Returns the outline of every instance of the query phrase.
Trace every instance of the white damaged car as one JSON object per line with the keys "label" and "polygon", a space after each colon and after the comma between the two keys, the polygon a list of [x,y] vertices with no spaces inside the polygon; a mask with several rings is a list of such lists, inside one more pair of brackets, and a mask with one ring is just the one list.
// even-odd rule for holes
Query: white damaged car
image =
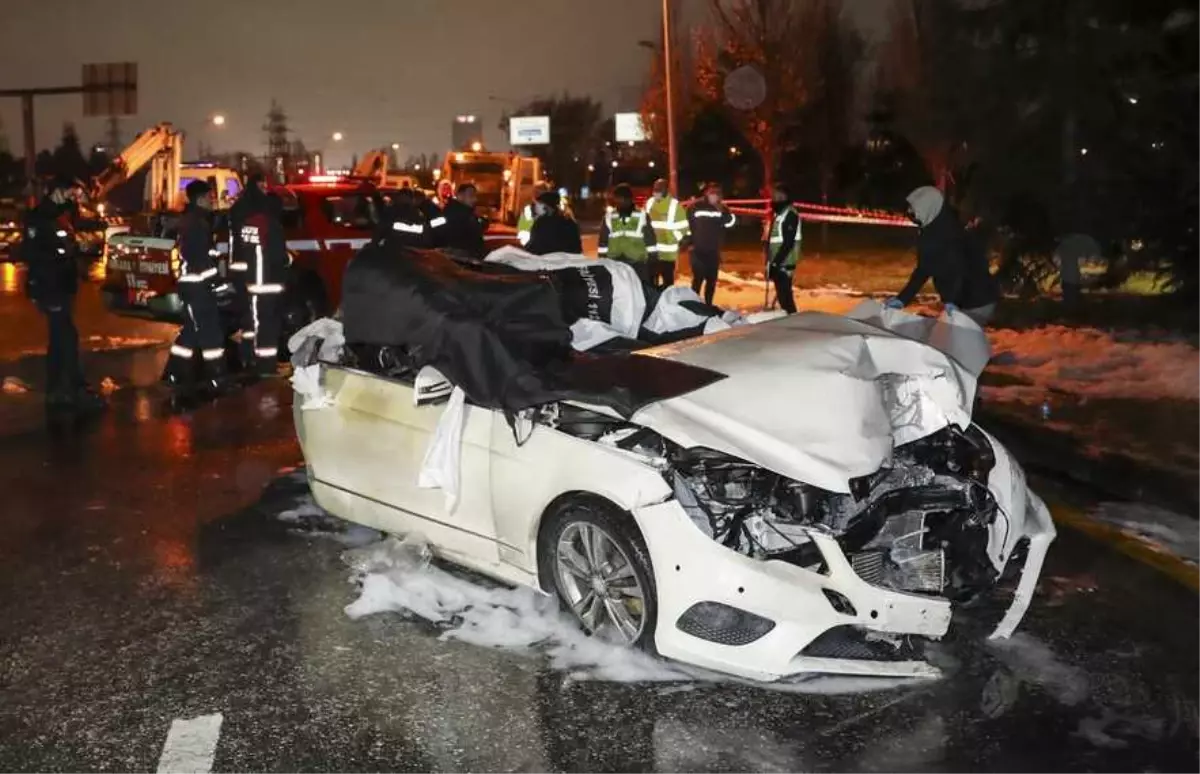
{"label": "white damaged car", "polygon": [[[379,347],[355,357],[348,308],[345,355],[314,346],[298,373],[295,418],[314,497],[322,507],[342,518],[391,533],[421,533],[440,557],[503,581],[551,593],[593,633],[709,669],[765,681],[813,672],[886,676],[932,676],[938,671],[921,658],[922,643],[944,637],[960,609],[992,594],[1002,574],[1020,578],[992,637],[1010,636],[1024,614],[1055,531],[1044,503],[1028,489],[1020,466],[1001,445],[970,421],[977,378],[988,357],[986,337],[960,314],[934,322],[867,303],[851,317],[805,313],[590,361],[608,376],[591,400],[569,396],[519,408],[488,407],[419,357],[405,367]],[[601,399],[622,390],[643,396],[634,410],[622,412]]]}

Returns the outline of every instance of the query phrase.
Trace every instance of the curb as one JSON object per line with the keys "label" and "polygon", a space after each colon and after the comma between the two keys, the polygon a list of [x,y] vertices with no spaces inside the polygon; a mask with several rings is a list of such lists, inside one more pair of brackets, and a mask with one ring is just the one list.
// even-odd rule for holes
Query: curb
{"label": "curb", "polygon": [[982,426],[1008,448],[1027,470],[1065,479],[1114,499],[1148,503],[1182,514],[1200,513],[1200,501],[1195,483],[1172,471],[1138,461],[1118,453],[1107,452],[1098,457],[1089,457],[1079,452],[1079,443],[1074,437],[1042,426],[1013,419],[984,406],[976,411],[976,417]]}
{"label": "curb", "polygon": [[1091,518],[1081,509],[1061,503],[1047,503],[1056,524],[1066,526],[1113,547],[1118,551],[1166,575],[1195,593],[1200,593],[1200,568],[1176,555],[1163,551],[1152,544],[1113,525]]}

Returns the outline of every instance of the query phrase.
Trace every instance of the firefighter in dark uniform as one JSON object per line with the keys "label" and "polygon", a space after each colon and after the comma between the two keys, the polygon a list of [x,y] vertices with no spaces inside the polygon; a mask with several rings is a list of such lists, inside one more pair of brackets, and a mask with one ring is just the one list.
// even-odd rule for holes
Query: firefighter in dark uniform
{"label": "firefighter in dark uniform", "polygon": [[253,342],[253,372],[260,377],[275,376],[278,372],[278,347],[282,333],[282,297],[290,263],[281,221],[282,203],[275,195],[267,195],[263,209],[247,215],[239,233],[239,252],[233,260],[248,264],[247,285],[249,304],[248,326],[242,330],[243,341]]}
{"label": "firefighter in dark uniform", "polygon": [[103,408],[106,402],[87,387],[80,363],[78,333],[73,320],[73,308],[79,277],[73,219],[82,191],[74,181],[60,179],[53,182],[45,197],[27,212],[23,230],[21,252],[27,267],[26,293],[47,320],[48,328],[46,404],[48,409],[90,412]]}
{"label": "firefighter in dark uniform", "polygon": [[[229,230],[228,253],[228,276],[233,289],[234,301],[234,312],[238,321],[237,329],[243,333],[252,328],[247,276],[251,265],[236,257],[243,252],[239,248],[241,229],[247,217],[253,213],[262,211],[266,207],[267,184],[264,174],[256,173],[248,178],[246,187],[230,209],[228,215]],[[254,358],[252,341],[241,336],[238,347],[239,359],[242,368],[248,370],[252,369]]]}
{"label": "firefighter in dark uniform", "polygon": [[477,197],[477,189],[473,183],[464,183],[459,185],[455,192],[455,196],[447,201],[443,209],[444,225],[440,228],[444,231],[440,246],[458,251],[473,258],[482,258],[486,252],[483,224],[476,213]]}
{"label": "firefighter in dark uniform", "polygon": [[380,219],[377,243],[422,248],[431,246],[429,229],[425,218],[418,206],[413,188],[405,187],[394,193],[389,204],[384,209]]}
{"label": "firefighter in dark uniform", "polygon": [[211,395],[221,394],[229,390],[225,359],[225,336],[219,313],[217,295],[223,283],[218,274],[217,258],[219,254],[214,245],[211,217],[213,191],[205,181],[194,180],[185,189],[187,203],[178,227],[176,241],[180,259],[179,291],[183,305],[183,326],[170,351],[164,378],[179,397],[190,397],[199,392]]}
{"label": "firefighter in dark uniform", "polygon": [[440,247],[442,243],[442,237],[444,232],[445,218],[440,207],[421,190],[417,190],[414,195],[416,206],[423,216],[427,227],[429,247]]}

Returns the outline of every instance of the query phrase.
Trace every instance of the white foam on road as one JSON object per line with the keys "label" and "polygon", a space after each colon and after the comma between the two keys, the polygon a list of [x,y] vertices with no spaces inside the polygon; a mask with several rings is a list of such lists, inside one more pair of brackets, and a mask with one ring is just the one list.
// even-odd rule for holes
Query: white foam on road
{"label": "white foam on road", "polygon": [[988,644],[996,655],[1004,662],[1016,679],[1039,686],[1053,699],[1066,706],[1078,706],[1091,695],[1091,688],[1086,672],[1080,668],[1066,663],[1044,642],[1026,633],[1019,632],[1006,639],[988,640]]}
{"label": "white foam on road", "polygon": [[223,717],[221,712],[189,719],[177,719],[172,722],[158,763],[157,772],[161,774],[207,774],[211,771],[219,738]]}
{"label": "white foam on road", "polygon": [[345,609],[353,619],[385,611],[407,612],[442,628],[441,638],[509,651],[547,655],[552,666],[579,680],[595,679],[618,682],[688,681],[689,676],[642,652],[586,635],[575,623],[560,612],[555,599],[524,587],[496,587],[477,583],[428,564],[428,550],[417,537],[402,542],[394,538],[347,554],[347,560],[362,583],[361,597]]}

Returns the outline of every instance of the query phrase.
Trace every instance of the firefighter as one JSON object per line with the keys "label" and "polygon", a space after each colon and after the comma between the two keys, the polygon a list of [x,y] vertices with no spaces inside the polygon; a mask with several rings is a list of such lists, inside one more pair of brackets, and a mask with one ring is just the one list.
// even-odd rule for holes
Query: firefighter
{"label": "firefighter", "polygon": [[429,230],[424,216],[418,207],[413,189],[406,187],[396,192],[382,213],[379,242],[420,248],[429,247]]}
{"label": "firefighter", "polygon": [[26,294],[46,318],[48,327],[46,404],[48,409],[89,413],[103,408],[106,402],[88,388],[81,368],[77,332],[73,319],[73,305],[78,286],[79,272],[72,220],[82,191],[76,182],[59,178],[52,183],[47,193],[26,215],[21,247],[22,257],[27,266]]}
{"label": "firefighter", "polygon": [[686,210],[681,203],[670,194],[666,180],[660,178],[654,183],[652,197],[646,202],[646,210],[655,233],[656,246],[649,258],[648,275],[650,284],[657,287],[668,287],[674,284],[676,263],[682,244],[689,234],[689,228]]}
{"label": "firefighter", "polygon": [[715,182],[705,186],[704,197],[693,204],[688,214],[689,226],[692,242],[689,256],[692,275],[692,290],[699,294],[703,287],[703,297],[706,303],[712,304],[717,283],[721,257],[720,252],[727,230],[736,224],[736,216],[723,204],[721,186]]}
{"label": "firefighter", "polygon": [[528,245],[536,218],[535,212],[537,203],[542,195],[551,189],[545,182],[539,182],[534,188],[533,200],[522,209],[517,224],[517,234],[518,240],[523,247]]}
{"label": "firefighter", "polygon": [[241,333],[243,341],[251,343],[253,355],[253,373],[261,378],[277,375],[278,346],[282,331],[283,306],[282,301],[289,261],[281,221],[282,204],[276,195],[266,195],[263,207],[247,216],[239,233],[239,253],[234,260],[248,264],[247,287],[249,302],[249,317]]}
{"label": "firefighter", "polygon": [[[246,218],[253,213],[262,212],[266,206],[267,184],[265,176],[261,173],[254,173],[248,179],[242,193],[229,210],[228,273],[234,296],[234,309],[238,322],[237,329],[243,332],[252,328],[250,317],[251,312],[247,276],[251,265],[244,259],[245,252],[239,247],[241,230]],[[239,343],[239,359],[243,369],[250,370],[254,362],[253,341],[242,336]]]}
{"label": "firefighter", "polygon": [[580,229],[576,222],[562,212],[559,192],[548,190],[540,194],[534,205],[534,219],[531,233],[526,249],[534,255],[545,255],[551,253],[567,253],[579,256],[582,252]]}
{"label": "firefighter", "polygon": [[656,235],[646,211],[638,211],[634,206],[632,190],[627,184],[619,184],[613,189],[614,207],[609,209],[602,223],[599,238],[599,256],[624,262],[632,266],[643,283],[651,283],[648,271],[648,260],[653,255],[656,245]]}
{"label": "firefighter", "polygon": [[185,189],[187,203],[178,227],[176,245],[180,259],[179,292],[184,305],[183,326],[170,351],[164,378],[179,397],[189,396],[198,391],[213,394],[224,393],[229,387],[225,365],[225,337],[218,310],[217,289],[221,284],[217,262],[218,251],[214,248],[211,218],[212,190],[206,182],[194,179]]}
{"label": "firefighter", "polygon": [[782,184],[775,184],[772,193],[772,217],[767,233],[765,248],[768,276],[775,285],[778,302],[787,313],[793,314],[797,311],[792,286],[795,268],[801,253],[802,234],[799,214],[792,205],[789,190]]}
{"label": "firefighter", "polygon": [[427,242],[430,247],[440,247],[442,227],[446,224],[440,208],[422,189],[415,189],[414,194],[415,205],[422,215],[427,229]]}
{"label": "firefighter", "polygon": [[461,252],[473,258],[482,258],[485,252],[484,227],[475,210],[477,202],[477,189],[473,183],[462,183],[457,188],[454,195],[443,208],[442,216],[445,220],[441,243],[443,247]]}

